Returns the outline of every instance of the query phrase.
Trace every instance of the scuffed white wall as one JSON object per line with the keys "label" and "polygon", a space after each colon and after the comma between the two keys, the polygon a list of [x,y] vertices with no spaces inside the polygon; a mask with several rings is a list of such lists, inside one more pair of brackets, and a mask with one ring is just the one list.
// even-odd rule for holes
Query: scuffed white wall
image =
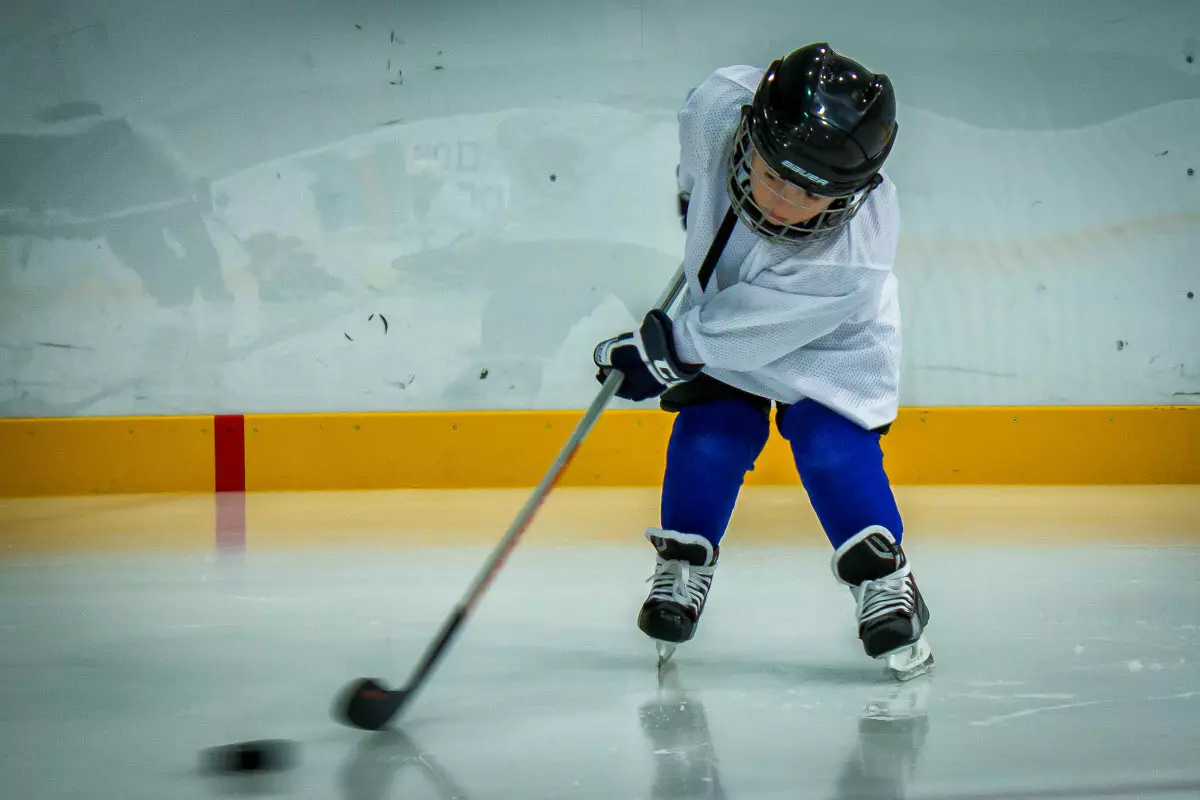
{"label": "scuffed white wall", "polygon": [[1200,51],[1200,5],[1191,0],[1130,4],[1124,0],[965,3],[633,0],[469,2],[126,0],[103,3],[21,1],[0,10],[0,416],[584,406],[596,391],[589,366],[592,344],[638,318],[677,265],[684,241],[674,214],[675,112],[687,91],[719,65],[766,62],[800,44],[821,39],[893,77],[901,100],[901,137],[887,169],[900,187],[904,223],[899,259],[905,338],[903,404],[1194,404],[1200,397]]}

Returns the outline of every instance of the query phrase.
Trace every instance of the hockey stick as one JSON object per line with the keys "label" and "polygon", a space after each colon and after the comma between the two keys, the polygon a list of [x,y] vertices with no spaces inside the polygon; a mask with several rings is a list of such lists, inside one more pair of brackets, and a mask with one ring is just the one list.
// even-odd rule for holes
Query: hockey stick
{"label": "hockey stick", "polygon": [[[426,681],[437,663],[496,575],[597,420],[620,386],[622,375],[612,371],[544,477],[535,489],[462,598],[445,621],[437,635],[430,643],[406,685],[397,689],[389,689],[378,679],[361,678],[346,688],[334,709],[335,719],[349,726],[367,730],[378,730],[387,726]],[[656,308],[668,309],[686,285],[681,264],[672,281],[655,304]]]}

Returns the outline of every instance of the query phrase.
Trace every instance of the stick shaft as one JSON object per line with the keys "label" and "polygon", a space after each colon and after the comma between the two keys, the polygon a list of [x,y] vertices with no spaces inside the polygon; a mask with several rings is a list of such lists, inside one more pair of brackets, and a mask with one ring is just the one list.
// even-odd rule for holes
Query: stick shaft
{"label": "stick shaft", "polygon": [[[623,376],[614,370],[609,376],[541,481],[534,490],[459,602],[444,622],[438,634],[427,648],[404,690],[411,695],[422,685],[446,650],[448,645],[479,601],[573,458],[580,446],[619,387]],[[682,264],[676,271],[671,283],[663,292],[655,304],[656,308],[668,309],[683,290],[685,280]]]}

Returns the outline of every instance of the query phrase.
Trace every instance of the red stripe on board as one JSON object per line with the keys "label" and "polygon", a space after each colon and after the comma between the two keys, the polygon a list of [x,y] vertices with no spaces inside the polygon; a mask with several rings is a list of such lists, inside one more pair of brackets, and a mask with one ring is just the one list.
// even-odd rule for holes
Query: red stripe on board
{"label": "red stripe on board", "polygon": [[220,492],[245,492],[245,452],[244,419],[243,415],[215,415],[214,419],[215,475],[215,491]]}

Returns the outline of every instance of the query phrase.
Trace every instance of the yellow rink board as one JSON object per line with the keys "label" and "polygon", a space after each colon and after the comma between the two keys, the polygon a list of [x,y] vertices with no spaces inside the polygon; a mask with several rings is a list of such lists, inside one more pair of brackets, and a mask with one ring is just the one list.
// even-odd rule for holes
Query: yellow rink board
{"label": "yellow rink board", "polygon": [[[578,411],[505,411],[267,415],[245,415],[245,486],[248,491],[499,488],[534,486],[542,477],[582,414]],[[1200,407],[1121,407],[905,408],[883,443],[889,475],[898,485],[1037,485],[1200,484]],[[215,482],[213,416],[0,420],[0,496],[213,491]],[[562,486],[655,486],[661,482],[673,416],[654,409],[610,410],[602,416],[563,479]],[[787,445],[776,432],[747,483],[752,486],[794,485],[798,482]]]}
{"label": "yellow rink board", "polygon": [[214,465],[213,416],[193,416],[0,419],[0,496],[213,491]]}
{"label": "yellow rink board", "polygon": [[[887,469],[894,483],[917,485],[1008,484],[1023,485],[1145,484],[1200,483],[1200,413],[1196,407],[905,408],[883,442]],[[536,485],[581,416],[574,411],[246,416],[247,489],[498,488]],[[563,486],[649,486],[661,483],[673,415],[653,410],[617,410],[603,415],[561,481]],[[747,485],[786,485],[798,483],[788,445],[775,431]]]}

